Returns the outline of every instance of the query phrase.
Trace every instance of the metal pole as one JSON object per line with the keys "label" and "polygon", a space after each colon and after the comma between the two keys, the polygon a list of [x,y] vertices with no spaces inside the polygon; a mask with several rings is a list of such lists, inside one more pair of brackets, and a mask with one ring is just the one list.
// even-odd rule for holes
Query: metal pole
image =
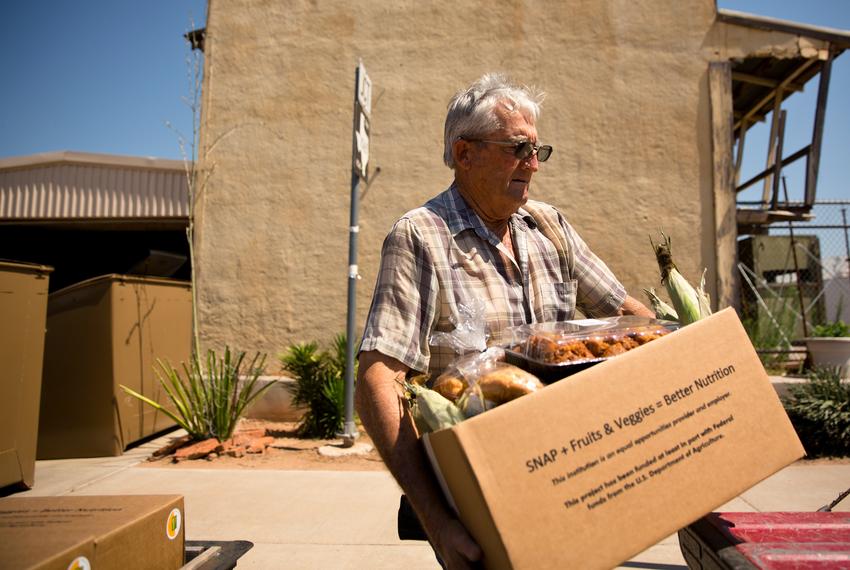
{"label": "metal pole", "polygon": [[345,410],[345,417],[343,433],[341,434],[345,448],[353,445],[355,439],[359,434],[354,421],[354,381],[356,328],[356,284],[359,277],[357,262],[357,243],[359,231],[358,220],[360,175],[352,169],[349,240],[348,293],[346,339],[347,344],[346,355],[345,392],[344,404]]}
{"label": "metal pole", "polygon": [[[357,261],[357,245],[359,230],[358,223],[361,173],[357,169],[353,160],[351,174],[348,282],[346,341],[346,364],[344,394],[344,411],[345,415],[343,431],[340,435],[343,441],[344,448],[354,446],[354,441],[359,435],[354,419],[355,360],[356,322],[356,283],[359,276]],[[358,101],[358,92],[360,77],[360,66],[358,66],[355,76],[355,88],[354,92],[352,140],[353,156],[357,156],[357,133],[361,114]]]}
{"label": "metal pole", "polygon": [[[798,298],[800,306],[803,337],[808,337],[807,319],[803,292],[802,290],[803,284],[797,256],[795,239],[794,234],[793,224],[790,219],[788,222],[789,235],[797,287]],[[788,195],[785,177],[782,175],[782,182],[784,193],[785,202],[788,203]],[[784,124],[784,115],[783,122]]]}
{"label": "metal pole", "polygon": [[846,259],[848,266],[848,278],[850,278],[850,237],[848,237],[848,229],[846,213],[846,208],[842,208],[842,217],[844,229],[845,247],[845,251]]}

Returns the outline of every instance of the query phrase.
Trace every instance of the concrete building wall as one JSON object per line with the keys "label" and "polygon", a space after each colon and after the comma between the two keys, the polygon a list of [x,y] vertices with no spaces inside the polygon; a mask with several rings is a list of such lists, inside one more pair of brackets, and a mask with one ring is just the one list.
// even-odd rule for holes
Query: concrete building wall
{"label": "concrete building wall", "polygon": [[275,355],[292,342],[328,339],[345,329],[353,76],[358,57],[362,57],[373,83],[372,164],[382,168],[360,208],[358,323],[362,323],[371,297],[383,237],[397,217],[447,187],[453,174],[441,163],[443,118],[449,96],[487,71],[501,71],[547,92],[539,127],[540,139],[556,148],[551,160],[542,166],[533,183],[532,196],[558,206],[637,297],[641,288],[658,284],[658,273],[647,237],[662,228],[672,237],[682,272],[695,279],[703,266],[714,272],[711,140],[705,41],[715,19],[713,0],[665,1],[585,0],[567,3],[532,1],[344,2],[340,0],[277,2],[211,0],[208,13],[201,167],[210,174],[198,202],[198,254],[201,331],[206,343],[264,350]]}
{"label": "concrete building wall", "polygon": [[197,201],[197,251],[201,330],[204,343],[278,353],[291,343],[312,340],[326,341],[345,330],[353,85],[355,65],[361,56],[373,83],[371,161],[382,169],[360,207],[358,330],[362,330],[376,275],[382,240],[396,218],[446,188],[453,175],[442,163],[442,129],[448,98],[485,72],[500,71],[548,93],[538,127],[540,139],[556,149],[534,178],[531,196],[558,206],[598,254],[606,260],[634,296],[643,298],[642,287],[659,286],[658,272],[648,237],[662,229],[673,238],[675,257],[683,274],[695,281],[706,266],[712,295],[717,282],[716,214],[708,63],[725,57],[725,37],[714,31],[714,0],[576,0],[568,3],[537,0],[366,1],[320,0],[269,1],[209,0],[200,166],[207,177]]}

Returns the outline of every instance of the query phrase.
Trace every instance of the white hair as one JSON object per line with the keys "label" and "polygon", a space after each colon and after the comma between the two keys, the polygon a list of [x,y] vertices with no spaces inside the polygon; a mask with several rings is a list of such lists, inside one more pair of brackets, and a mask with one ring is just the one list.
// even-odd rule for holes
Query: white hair
{"label": "white hair", "polygon": [[455,167],[452,149],[455,142],[462,137],[475,138],[485,136],[502,127],[495,112],[496,107],[501,104],[511,111],[517,110],[527,116],[531,122],[536,122],[539,116],[544,94],[528,87],[514,84],[504,75],[497,73],[489,73],[484,75],[466,89],[456,93],[449,103],[444,130],[444,162],[450,169]]}

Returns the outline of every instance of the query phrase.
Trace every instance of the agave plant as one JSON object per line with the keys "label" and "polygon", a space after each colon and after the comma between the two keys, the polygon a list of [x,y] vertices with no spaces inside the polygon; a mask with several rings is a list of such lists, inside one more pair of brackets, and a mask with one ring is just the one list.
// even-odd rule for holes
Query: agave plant
{"label": "agave plant", "polygon": [[[165,414],[186,430],[191,438],[198,440],[214,437],[222,441],[232,436],[235,427],[246,407],[272,385],[255,386],[264,368],[266,355],[257,353],[243,371],[246,353],[240,352],[234,357],[227,346],[223,356],[219,358],[213,350],[207,350],[206,360],[203,364],[196,351],[189,365],[182,363],[182,373],[168,363],[158,360],[160,370],[156,370],[159,381],[173,405],[175,411],[170,410],[159,403],[123,385],[121,389]],[[246,381],[240,386],[240,380],[244,375]]]}

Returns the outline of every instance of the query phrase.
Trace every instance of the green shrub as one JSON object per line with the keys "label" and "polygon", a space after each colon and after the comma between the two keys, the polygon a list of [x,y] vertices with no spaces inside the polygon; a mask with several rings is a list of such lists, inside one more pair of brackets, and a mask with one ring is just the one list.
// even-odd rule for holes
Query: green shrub
{"label": "green shrub", "polygon": [[850,385],[841,382],[838,368],[820,368],[812,371],[804,384],[791,387],[791,396],[784,403],[790,418],[809,456],[815,457],[824,456],[843,456],[850,455]]}
{"label": "green shrub", "polygon": [[797,336],[798,317],[790,307],[786,299],[766,299],[768,310],[753,310],[749,316],[742,318],[742,323],[754,347],[759,351],[759,355],[765,368],[776,373],[783,373],[791,350],[791,341]]}
{"label": "green shrub", "polygon": [[331,351],[321,351],[316,342],[291,345],[280,358],[284,369],[292,375],[295,382],[290,388],[293,404],[307,408],[298,429],[300,436],[330,439],[342,431],[344,422],[344,384],[346,365],[346,336],[341,334],[336,336]]}
{"label": "green shrub", "polygon": [[192,439],[201,440],[213,437],[222,441],[231,437],[237,423],[248,404],[261,395],[272,383],[255,389],[256,382],[263,371],[266,356],[257,353],[244,371],[247,380],[241,387],[239,381],[243,374],[244,352],[239,352],[234,358],[227,346],[223,357],[218,358],[213,350],[208,350],[206,362],[202,363],[198,355],[194,354],[189,366],[182,364],[183,374],[166,362],[158,361],[161,370],[156,371],[161,385],[174,406],[175,412],[123,385],[119,386],[126,392],[167,415],[186,431]]}
{"label": "green shrub", "polygon": [[811,336],[816,337],[850,337],[850,326],[840,320],[832,323],[818,325],[813,328]]}

